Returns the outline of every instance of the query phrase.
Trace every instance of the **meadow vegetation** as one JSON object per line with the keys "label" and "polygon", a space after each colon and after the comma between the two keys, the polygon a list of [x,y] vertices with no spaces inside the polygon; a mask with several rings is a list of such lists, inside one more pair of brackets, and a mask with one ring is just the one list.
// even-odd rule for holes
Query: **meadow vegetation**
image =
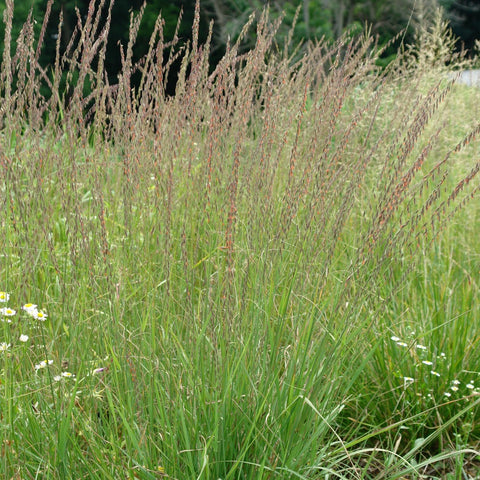
{"label": "meadow vegetation", "polygon": [[[129,44],[122,46],[123,69],[115,85],[109,84],[103,69],[109,24],[99,26],[93,9],[80,22],[68,49],[46,70],[37,63],[45,38],[33,34],[33,19],[27,21],[15,46],[10,40],[12,5],[7,1],[5,47],[1,73],[0,192],[1,211],[0,260],[0,476],[10,479],[159,479],[454,479],[477,478],[480,467],[480,265],[479,144],[480,92],[448,80],[445,64],[458,65],[443,24],[420,36],[418,45],[403,49],[387,70],[377,68],[378,49],[369,35],[311,44],[299,54],[292,45],[275,41],[278,22],[270,22],[267,10],[244,29],[256,29],[256,46],[246,52],[239,51],[241,36],[216,66],[209,65],[209,43],[198,44],[198,10],[191,44],[164,38],[159,17],[147,57],[135,65],[131,57],[140,19],[132,18]],[[164,95],[171,64],[182,60],[174,97]]]}

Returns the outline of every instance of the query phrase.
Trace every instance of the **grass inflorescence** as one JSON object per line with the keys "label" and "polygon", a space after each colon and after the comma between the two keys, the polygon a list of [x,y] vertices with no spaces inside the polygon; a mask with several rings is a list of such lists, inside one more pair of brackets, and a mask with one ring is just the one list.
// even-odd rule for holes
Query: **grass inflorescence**
{"label": "grass inflorescence", "polygon": [[[209,64],[210,42],[198,44],[198,10],[190,44],[164,38],[159,16],[146,57],[136,64],[133,51],[141,17],[132,18],[129,44],[122,47],[123,68],[116,85],[109,84],[103,68],[110,18],[100,27],[93,7],[80,23],[63,54],[58,43],[56,64],[46,69],[38,64],[43,35],[37,40],[29,18],[14,47],[11,40],[12,3],[7,1],[5,46],[0,83],[2,94],[0,284],[0,471],[5,478],[200,478],[204,479],[271,478],[466,478],[478,469],[480,395],[478,201],[479,144],[478,91],[455,85],[440,62],[406,48],[385,71],[377,67],[378,50],[370,35],[309,44],[300,51],[276,42],[277,22],[270,22],[267,9],[244,28],[256,28],[256,46],[244,52],[241,35],[215,67]],[[173,63],[181,62],[174,97],[164,93]],[[443,39],[433,30],[430,47]],[[430,48],[425,32],[421,49]]]}

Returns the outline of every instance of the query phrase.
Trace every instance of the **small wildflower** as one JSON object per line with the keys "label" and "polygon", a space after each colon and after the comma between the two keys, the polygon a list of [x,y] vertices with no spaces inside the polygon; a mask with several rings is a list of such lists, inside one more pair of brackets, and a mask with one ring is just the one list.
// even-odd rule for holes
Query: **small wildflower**
{"label": "small wildflower", "polygon": [[450,392],[446,392],[445,391],[444,396],[449,397],[451,397],[451,393]]}
{"label": "small wildflower", "polygon": [[53,364],[53,360],[42,360],[40,363],[35,365],[35,370],[38,370],[44,368],[49,365]]}
{"label": "small wildflower", "polygon": [[21,335],[20,335],[19,339],[20,341],[25,343],[26,342],[29,340],[29,336],[24,334],[23,334]]}
{"label": "small wildflower", "polygon": [[400,342],[397,342],[397,345],[401,347],[407,347],[408,345],[408,344],[402,341],[398,341]]}
{"label": "small wildflower", "polygon": [[47,314],[40,310],[41,311],[36,311],[33,316],[37,319],[41,321],[45,321],[48,316]]}
{"label": "small wildflower", "polygon": [[400,338],[396,336],[392,336],[391,339],[392,341],[396,342],[400,341]]}
{"label": "small wildflower", "polygon": [[9,300],[10,296],[8,293],[4,292],[0,292],[0,302],[7,302]]}
{"label": "small wildflower", "polygon": [[56,376],[53,377],[53,378],[55,382],[57,382],[61,381],[62,377],[58,375]]}
{"label": "small wildflower", "polygon": [[91,373],[96,374],[97,374],[102,372],[106,370],[106,367],[102,367],[98,368],[92,371],[94,372]]}
{"label": "small wildflower", "polygon": [[459,390],[460,389],[456,386],[452,386],[451,389],[451,390],[455,392]]}
{"label": "small wildflower", "polygon": [[416,380],[414,378],[410,377],[405,377],[403,378],[405,383],[412,383]]}
{"label": "small wildflower", "polygon": [[0,343],[0,352],[4,352],[10,348],[11,344],[8,344],[4,342]]}
{"label": "small wildflower", "polygon": [[63,377],[71,378],[75,378],[75,375],[69,372],[62,372],[61,375]]}
{"label": "small wildflower", "polygon": [[14,316],[16,313],[16,311],[7,307],[5,307],[0,310],[3,315],[6,316]]}
{"label": "small wildflower", "polygon": [[30,303],[28,303],[24,305],[23,304],[22,308],[25,312],[26,311],[29,315],[34,316],[37,311],[37,305]]}
{"label": "small wildflower", "polygon": [[433,362],[426,360],[422,361],[423,364],[428,366],[432,366],[433,364]]}
{"label": "small wildflower", "polygon": [[431,372],[432,375],[439,377],[441,376],[440,373],[437,372],[433,370]]}
{"label": "small wildflower", "polygon": [[446,354],[443,352],[441,352],[439,356],[440,358],[444,359],[446,358]]}
{"label": "small wildflower", "polygon": [[417,349],[422,350],[427,350],[427,347],[423,345],[419,344],[417,344],[416,347]]}
{"label": "small wildflower", "polygon": [[452,381],[452,384],[455,385],[459,385],[461,382],[460,381],[455,379],[455,380]]}
{"label": "small wildflower", "polygon": [[466,388],[470,389],[471,390],[475,388],[473,384],[472,383],[468,383],[467,385],[466,383]]}

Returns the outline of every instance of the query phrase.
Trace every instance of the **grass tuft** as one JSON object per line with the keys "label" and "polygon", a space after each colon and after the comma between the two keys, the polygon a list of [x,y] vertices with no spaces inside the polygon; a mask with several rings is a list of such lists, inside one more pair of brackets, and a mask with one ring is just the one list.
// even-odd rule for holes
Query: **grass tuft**
{"label": "grass tuft", "polygon": [[[198,4],[190,44],[164,38],[162,17],[158,17],[146,57],[136,63],[133,53],[142,13],[131,18],[130,41],[121,49],[123,67],[116,85],[109,84],[104,68],[111,4],[102,2],[80,21],[66,51],[61,54],[59,34],[56,63],[47,70],[38,64],[47,18],[36,39],[30,16],[14,47],[11,38],[13,3],[6,1],[4,54],[0,79],[3,102],[0,115],[1,220],[0,251],[0,473],[6,478],[196,478],[200,479],[321,478],[473,478],[479,466],[480,338],[478,219],[479,92],[449,81],[445,61],[465,62],[451,53],[451,38],[440,24],[422,36],[417,47],[405,48],[385,71],[377,68],[378,49],[369,34],[332,43],[310,43],[302,56],[275,41],[279,23],[270,21],[267,10],[251,19],[217,65],[209,65],[210,39],[200,46]],[[175,61],[181,64],[174,97],[165,96],[166,79]],[[256,28],[256,46],[242,54],[242,40],[249,28]],[[105,25],[99,26],[99,10],[108,11]]]}

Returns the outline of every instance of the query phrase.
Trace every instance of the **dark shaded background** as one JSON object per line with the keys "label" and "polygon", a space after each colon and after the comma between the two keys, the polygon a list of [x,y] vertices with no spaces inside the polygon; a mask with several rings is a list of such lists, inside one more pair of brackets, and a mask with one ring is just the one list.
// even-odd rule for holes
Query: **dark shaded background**
{"label": "dark shaded background", "polygon": [[[347,30],[358,31],[369,25],[381,44],[385,44],[401,30],[407,28],[405,37],[407,42],[413,39],[414,32],[420,27],[428,28],[439,5],[444,9],[444,15],[458,39],[458,48],[464,48],[473,53],[476,39],[480,38],[480,0],[397,0],[393,2],[389,0],[278,0],[270,2],[271,17],[277,17],[283,13],[285,17],[279,36],[285,35],[293,23],[297,7],[301,6],[294,37],[294,44],[307,39],[323,37],[334,40]],[[259,0],[202,0],[201,5],[201,17],[200,38],[205,40],[210,20],[214,20],[214,34],[211,52],[211,64],[215,64],[222,55],[227,41],[235,39],[251,13],[262,9],[267,3]],[[183,14],[180,30],[180,42],[190,39],[195,5],[195,0],[179,0],[171,2],[160,0],[147,0],[142,22],[135,49],[137,59],[147,52],[149,38],[156,19],[160,12],[165,21],[164,36],[167,41],[173,38],[181,10]],[[115,0],[112,12],[112,22],[106,60],[106,68],[110,82],[114,83],[121,66],[120,45],[127,46],[130,15],[139,13],[143,0]],[[45,66],[53,63],[60,12],[63,12],[62,49],[66,45],[77,23],[76,8],[82,18],[86,15],[89,0],[58,0],[54,3],[40,62]],[[30,11],[37,21],[36,27],[39,32],[47,0],[16,0],[13,30],[15,39]],[[255,40],[253,29],[245,41],[245,48]],[[4,25],[2,24],[0,50],[3,54]],[[5,0],[0,0],[0,11],[5,9]],[[386,53],[394,56],[395,47]]]}

